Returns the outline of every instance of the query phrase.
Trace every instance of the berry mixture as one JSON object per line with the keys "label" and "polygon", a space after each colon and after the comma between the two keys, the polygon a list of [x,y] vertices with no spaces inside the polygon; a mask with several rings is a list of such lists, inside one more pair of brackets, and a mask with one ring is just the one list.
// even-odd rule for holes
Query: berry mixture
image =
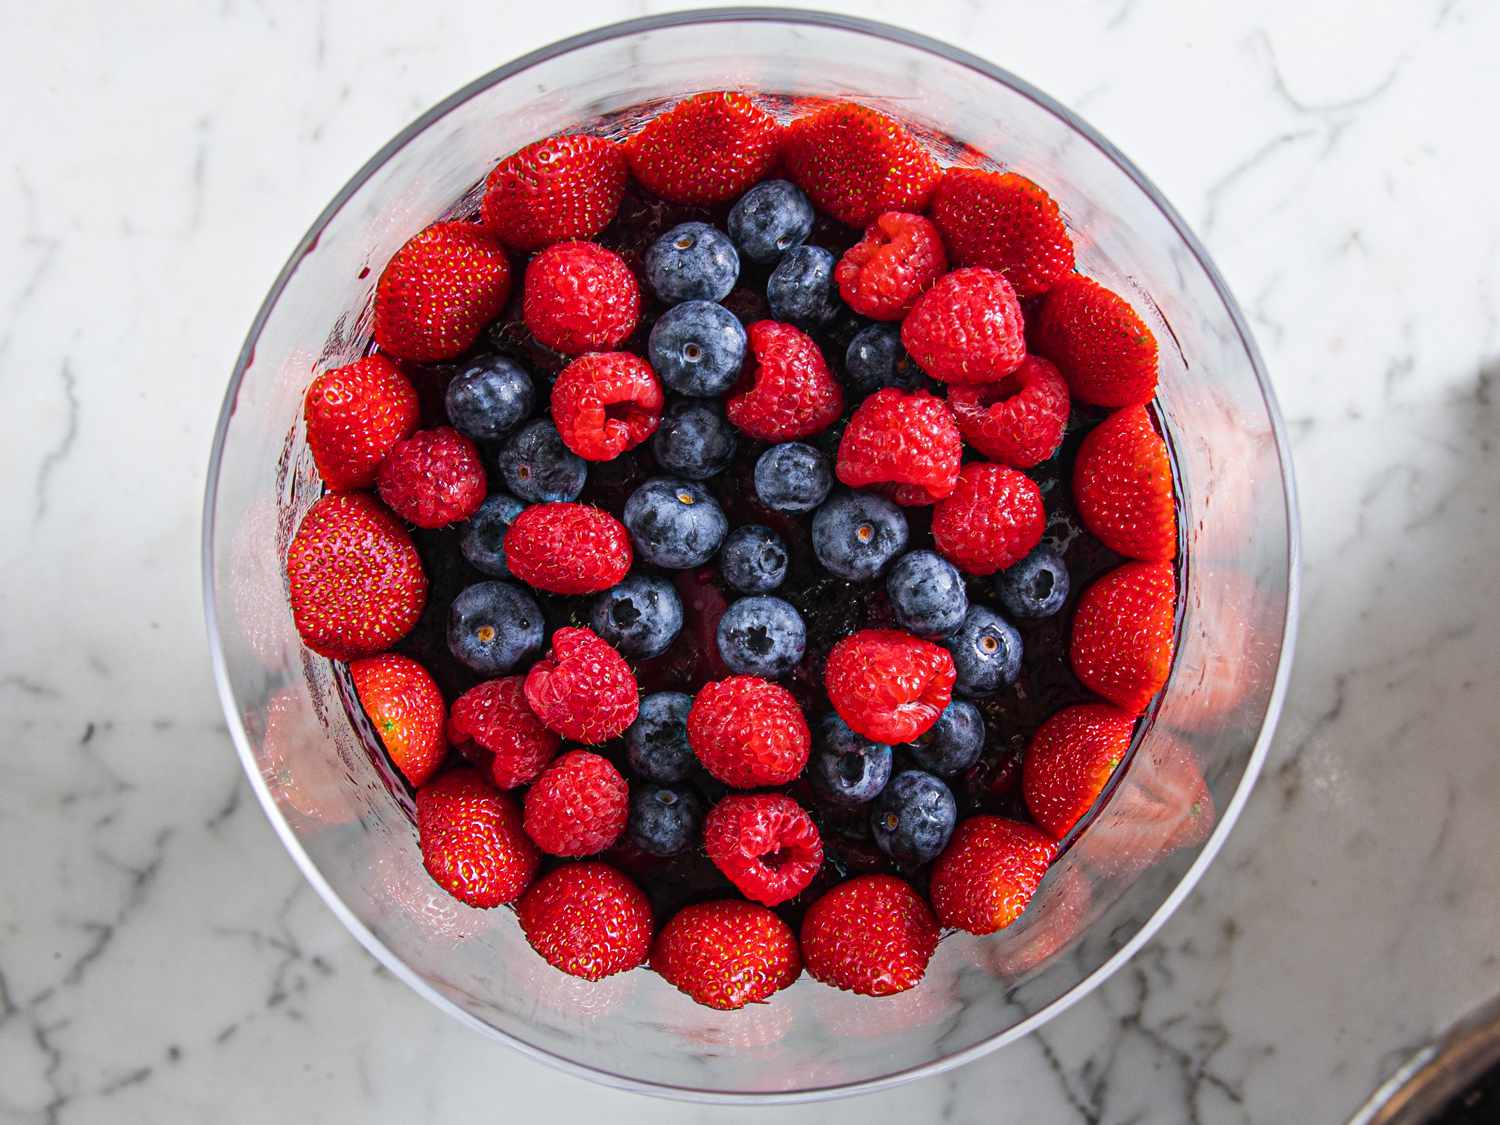
{"label": "berry mixture", "polygon": [[355,700],[414,797],[421,856],[436,883],[471,907],[513,906],[526,939],[557,970],[591,980],[645,965],[696,1002],[723,1010],[765,1001],[801,977],[873,997],[917,986],[945,928],[989,935],[1016,922],[1129,753],[1171,668],[1177,607],[1178,511],[1170,457],[1154,411],[1157,341],[1130,301],[1079,272],[1064,215],[1043,187],[1014,172],[948,167],[899,121],[866,106],[713,92],[670,105],[631,136],[556,135],[503,158],[486,180],[479,210],[416,232],[378,277],[370,354],[315,376],[304,402],[308,445],[328,491],[306,514],[286,558],[291,611],[309,650],[347,664]]}

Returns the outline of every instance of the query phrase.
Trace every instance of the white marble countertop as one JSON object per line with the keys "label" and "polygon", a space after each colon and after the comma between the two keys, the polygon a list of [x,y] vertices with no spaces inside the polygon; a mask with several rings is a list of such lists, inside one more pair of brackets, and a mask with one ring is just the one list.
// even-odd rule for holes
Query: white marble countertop
{"label": "white marble countertop", "polygon": [[[212,425],[241,336],[284,256],[330,195],[367,156],[425,106],[491,66],[568,32],[664,6],[651,3],[369,5],[225,0],[217,5],[23,5],[8,10],[0,66],[9,141],[0,183],[0,373],[5,481],[0,572],[0,712],[7,730],[0,830],[0,1122],[488,1121],[493,1119],[731,1121],[752,1113],[649,1102],[546,1070],[460,1029],[376,967],[305,885],[248,794],[211,687],[198,597],[199,500]],[[1222,856],[1178,915],[1127,969],[1034,1037],[942,1078],[827,1107],[779,1111],[781,1121],[1340,1122],[1412,1045],[1500,988],[1500,691],[1500,455],[1500,206],[1496,206],[1499,9],[1480,0],[1377,5],[1323,0],[1227,5],[1168,0],[990,5],[932,1],[839,5],[965,44],[1077,107],[1149,173],[1201,233],[1252,317],[1296,441],[1308,564],[1300,652],[1285,716],[1263,780]]]}

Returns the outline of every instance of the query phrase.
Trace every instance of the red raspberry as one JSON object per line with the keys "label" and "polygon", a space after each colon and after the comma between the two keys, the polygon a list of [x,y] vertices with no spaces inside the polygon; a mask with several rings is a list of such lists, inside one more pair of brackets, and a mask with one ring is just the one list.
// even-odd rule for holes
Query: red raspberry
{"label": "red raspberry", "polygon": [[849,880],[828,891],[809,908],[801,926],[801,946],[808,973],[817,980],[837,988],[869,996],[883,996],[905,991],[920,982],[938,942],[939,929],[926,902],[905,880],[889,875],[864,875]]}
{"label": "red raspberry", "polygon": [[1076,676],[1085,687],[1134,715],[1142,712],[1165,683],[1170,671],[1174,645],[1175,577],[1171,563],[1127,563],[1104,575],[1083,593],[1076,610],[1071,634],[1070,657]]}
{"label": "red raspberry", "polygon": [[631,173],[648,190],[672,203],[706,205],[732,201],[766,176],[777,159],[782,137],[782,126],[743,93],[718,91],[696,94],[647,122],[625,145]]}
{"label": "red raspberry", "polygon": [[553,593],[574,595],[599,592],[619,583],[629,571],[634,556],[626,529],[613,515],[585,504],[562,502],[532,505],[519,514],[506,532],[504,543],[507,564],[515,578],[535,588]]}
{"label": "red raspberry", "polygon": [[771,907],[794,898],[812,882],[823,862],[823,850],[819,833],[809,815],[793,798],[780,794],[727,795],[714,806],[704,823],[705,849],[710,860],[746,898]]}
{"label": "red raspberry", "polygon": [[622,146],[606,138],[581,135],[564,135],[536,141],[501,161],[488,177],[481,210],[485,224],[504,244],[527,252],[558,241],[593,237],[611,221],[619,207],[628,175]]}
{"label": "red raspberry", "polygon": [[378,489],[381,499],[397,514],[417,527],[436,528],[467,519],[476,511],[485,498],[487,489],[485,471],[474,442],[450,427],[444,426],[428,430],[421,430],[392,447],[381,466],[378,477]]}
{"label": "red raspberry", "polygon": [[447,753],[444,731],[446,708],[442,693],[426,668],[411,658],[393,652],[350,662],[349,671],[358,699],[391,759],[414,787],[424,784],[437,770]]}
{"label": "red raspberry", "polygon": [[790,178],[807,193],[814,205],[848,225],[862,228],[886,211],[922,211],[942,173],[931,153],[896,120],[868,107],[848,102],[831,103],[791,122],[786,131],[784,158]]}
{"label": "red raspberry", "polygon": [[1022,786],[1024,799],[1033,820],[1045,831],[1060,841],[1091,808],[1130,748],[1136,718],[1109,704],[1097,703],[1072,706],[1055,713],[1036,730],[1024,757]]}
{"label": "red raspberry", "polygon": [[1061,442],[1071,408],[1066,381],[1051,363],[1037,356],[1027,356],[1016,371],[996,382],[984,384],[957,384],[947,387],[947,400],[964,440],[989,459],[1019,469],[1030,468],[1054,456]]}
{"label": "red raspberry", "polygon": [[942,241],[934,224],[922,216],[898,212],[886,212],[866,228],[863,239],[844,253],[835,270],[835,279],[844,300],[856,313],[879,320],[899,320],[910,308],[920,294],[934,283],[948,268]]}
{"label": "red raspberry", "polygon": [[419,421],[419,399],[413,387],[397,366],[386,356],[372,355],[345,366],[320,373],[310,385],[303,404],[308,445],[325,486],[332,491],[349,491],[373,486],[381,463],[392,447],[415,430]]}
{"label": "red raspberry", "polygon": [[935,192],[930,210],[932,217],[957,265],[985,267],[1003,272],[1020,297],[1040,295],[1067,276],[1074,268],[1074,249],[1055,202],[1043,189],[1022,175],[958,167],[947,169]]}
{"label": "red raspberry", "polygon": [[896,388],[882,388],[863,401],[852,414],[839,444],[835,473],[840,481],[854,489],[878,485],[894,485],[894,499],[902,505],[930,504],[950,494],[958,479],[962,457],[962,438],[953,416],[943,401],[924,391],[906,392]]}
{"label": "red raspberry", "polygon": [[464,768],[447,772],[418,790],[415,798],[419,844],[425,867],[437,883],[456,898],[472,907],[490,908],[516,900],[532,880],[540,863],[540,853],[523,831],[520,812],[514,801],[488,784],[476,770]]}
{"label": "red raspberry", "polygon": [[747,330],[750,353],[743,374],[725,401],[725,414],[730,422],[748,435],[761,441],[778,442],[807,437],[825,430],[842,416],[844,403],[842,388],[830,371],[815,341],[794,326],[764,319],[751,324]]}
{"label": "red raspberry", "polygon": [[511,284],[509,263],[502,248],[478,225],[466,222],[442,222],[420,231],[394,254],[380,276],[375,292],[374,339],[381,350],[403,359],[424,363],[455,358],[469,349],[485,326],[498,317],[509,297]]}
{"label": "red raspberry", "polygon": [[786,784],[798,776],[805,765],[810,751],[810,732],[804,716],[792,695],[782,686],[754,676],[737,675],[706,684],[697,694],[688,715],[687,726],[690,746],[708,772],[725,784],[739,789]]}
{"label": "red raspberry", "polygon": [[391,647],[415,626],[427,601],[428,582],[420,559],[406,530],[374,497],[364,493],[326,494],[308,508],[288,549],[286,565],[290,604],[295,625],[304,644],[318,654],[341,661],[372,655]]}
{"label": "red raspberry", "polygon": [[1124,556],[1149,561],[1170,561],[1177,553],[1177,530],[1171,465],[1165,443],[1144,407],[1135,405],[1114,413],[1086,436],[1079,450],[1074,469],[1073,492],[1079,515],[1085,526],[1109,548]]}
{"label": "red raspberry", "polygon": [[628,817],[629,791],[625,780],[609,760],[593,752],[578,750],[562,754],[542,771],[524,797],[524,829],[543,852],[553,855],[575,857],[595,854],[613,845],[624,831]]}
{"label": "red raspberry", "polygon": [[901,327],[901,341],[914,361],[933,378],[949,383],[989,383],[1003,378],[1020,367],[1026,352],[1022,314],[1013,288],[999,271],[977,268],[963,268],[948,273],[917,300]]}
{"label": "red raspberry", "polygon": [[532,258],[525,271],[523,283],[523,317],[526,325],[541,345],[572,355],[615,348],[634,332],[639,318],[641,301],[638,282],[623,258],[613,251],[590,241],[571,241],[550,245]]}
{"label": "red raspberry", "polygon": [[447,727],[447,740],[467,758],[487,767],[494,784],[502,790],[532,782],[556,753],[560,740],[557,734],[547,729],[525,701],[524,677],[517,675],[482,682],[464,693],[452,704]]}
{"label": "red raspberry", "polygon": [[1056,845],[1047,835],[1024,823],[982,814],[960,821],[945,849],[933,863],[929,895],[939,923],[976,934],[991,934],[1012,924],[1026,908],[1056,854]]}
{"label": "red raspberry", "polygon": [[1157,382],[1158,345],[1153,334],[1126,300],[1090,279],[1075,274],[1048,292],[1036,324],[1036,350],[1056,363],[1068,383],[1072,397],[1078,401],[1113,408],[1144,404],[1154,396]]}
{"label": "red raspberry", "polygon": [[645,894],[628,876],[604,862],[590,861],[566,864],[547,873],[528,890],[517,907],[518,922],[529,943],[550,964],[564,973],[594,981],[644,964],[650,948],[653,924],[651,907]]}
{"label": "red raspberry", "polygon": [[791,985],[801,973],[802,964],[796,936],[787,923],[766,907],[733,898],[690,905],[678,912],[658,933],[651,949],[650,968],[701,1005],[721,1010],[732,1010],[768,999],[772,994]]}
{"label": "red raspberry", "polygon": [[551,393],[551,411],[563,442],[577,455],[590,461],[608,461],[646,441],[658,428],[664,401],[663,391],[649,363],[627,352],[588,354],[572,361],[560,374]]}
{"label": "red raspberry", "polygon": [[954,491],[934,507],[931,530],[937,551],[965,572],[979,576],[989,575],[1018,563],[1040,543],[1047,522],[1039,486],[1017,470],[987,463],[971,463],[963,467]]}
{"label": "red raspberry", "polygon": [[950,701],[957,672],[949,650],[896,629],[863,629],[839,641],[829,653],[824,673],[825,687],[831,705],[850,728],[869,739],[890,744],[913,742],[932,727]]}
{"label": "red raspberry", "polygon": [[526,698],[533,711],[549,728],[570,739],[587,744],[597,744],[618,736],[636,719],[639,701],[637,683],[629,666],[618,652],[589,628],[565,627],[554,632],[550,651],[534,664],[525,679]]}

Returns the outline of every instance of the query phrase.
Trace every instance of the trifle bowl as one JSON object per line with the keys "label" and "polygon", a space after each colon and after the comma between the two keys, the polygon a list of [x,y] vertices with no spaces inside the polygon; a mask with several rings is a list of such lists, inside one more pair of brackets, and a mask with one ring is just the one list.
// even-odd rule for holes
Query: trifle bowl
{"label": "trifle bowl", "polygon": [[[564,41],[503,66],[447,98],[404,130],[351,179],[296,247],[257,315],[231,378],[212,450],[204,523],[205,596],[216,680],[249,781],[294,860],[340,920],[392,972],[448,1014],[502,1044],[609,1085],[700,1100],[797,1100],[874,1089],[946,1069],[1024,1035],[1090,992],[1152,936],[1207,869],[1248,796],[1273,731],[1290,667],[1297,601],[1298,530],[1290,459],[1271,387],[1243,317],[1203,248],[1146,177],[1078,118],[1020,80],[964,52],[905,31],[843,16],[763,9],[686,13],[631,21]],[[730,1012],[701,1007],[644,969],[589,982],[558,973],[529,948],[509,909],[477,910],[448,896],[423,869],[410,792],[356,703],[347,668],[303,647],[288,607],[285,557],[295,529],[322,490],[302,419],[303,397],[313,373],[349,363],[369,351],[375,283],[396,249],[433,221],[472,216],[496,160],[543,136],[581,132],[621,139],[675,99],[725,88],[756,96],[783,115],[817,99],[855,100],[898,118],[942,161],[1018,169],[1057,199],[1082,272],[1126,298],[1159,341],[1159,390],[1153,409],[1173,459],[1180,537],[1175,653],[1169,679],[1092,813],[1067,835],[1025,915],[997,935],[944,934],[919,986],[891,997],[856,996],[803,977],[765,1003]]]}

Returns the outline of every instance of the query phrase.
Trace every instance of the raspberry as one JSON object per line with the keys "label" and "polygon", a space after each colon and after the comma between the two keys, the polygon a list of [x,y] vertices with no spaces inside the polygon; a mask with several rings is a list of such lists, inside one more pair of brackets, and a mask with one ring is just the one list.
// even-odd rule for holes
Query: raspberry
{"label": "raspberry", "polygon": [[593,461],[607,461],[641,444],[655,432],[660,421],[665,396],[653,371],[645,361],[626,352],[588,354],[572,361],[560,374],[551,394],[551,410],[564,444],[581,458]]}
{"label": "raspberry", "polygon": [[726,399],[725,413],[730,422],[748,435],[762,441],[779,442],[807,437],[825,430],[842,416],[844,403],[842,390],[814,340],[790,324],[764,320],[751,324],[747,330],[751,354],[742,375]]}
{"label": "raspberry", "polygon": [[419,431],[391,448],[379,470],[378,489],[381,499],[398,515],[420,528],[436,528],[467,519],[476,511],[485,498],[487,486],[484,468],[473,442],[449,426]]}
{"label": "raspberry", "polygon": [[582,135],[563,135],[534,142],[501,161],[488,177],[481,212],[486,226],[506,245],[522,250],[534,250],[554,242],[592,237],[604,228],[617,212],[626,185],[627,173],[623,147],[605,138]]}
{"label": "raspberry", "polygon": [[424,229],[403,245],[389,261],[376,285],[373,330],[375,341],[382,351],[403,359],[425,363],[454,358],[468,350],[483,329],[501,313],[509,297],[511,284],[509,263],[502,248],[478,225],[465,222],[442,222]]}
{"label": "raspberry", "polygon": [[631,173],[646,189],[673,203],[707,205],[731,201],[765,177],[777,159],[782,137],[782,126],[743,93],[718,91],[696,94],[647,122],[625,145]]}
{"label": "raspberry", "polygon": [[523,285],[523,315],[526,326],[542,345],[570,355],[615,348],[633,333],[639,319],[641,300],[636,278],[620,255],[593,242],[573,241],[550,245],[532,258],[525,271]]}
{"label": "raspberry", "polygon": [[587,744],[600,743],[621,735],[637,716],[639,699],[637,684],[630,667],[614,648],[587,628],[565,627],[553,633],[551,649],[528,672],[525,682],[526,699],[535,713],[549,728],[570,739]]}
{"label": "raspberry", "polygon": [[1095,703],[1068,707],[1051,716],[1035,731],[1024,758],[1022,780],[1023,797],[1033,820],[1047,833],[1061,840],[1091,808],[1130,748],[1136,717],[1108,704]]}
{"label": "raspberry", "polygon": [[468,690],[455,700],[450,711],[447,728],[448,741],[467,758],[487,767],[494,784],[502,790],[530,783],[556,754],[560,741],[557,734],[547,729],[525,701],[524,677],[517,675],[486,681]]}
{"label": "raspberry", "polygon": [[756,677],[739,675],[706,684],[696,696],[687,720],[689,743],[702,765],[718,780],[737,789],[786,784],[798,776],[807,761],[810,748],[810,732],[804,716],[792,695],[784,687]]}
{"label": "raspberry", "polygon": [[545,854],[574,857],[591,855],[609,848],[623,834],[628,816],[628,785],[614,765],[607,759],[593,752],[578,750],[564,753],[547,766],[530,787],[524,798],[524,830]]}
{"label": "raspberry", "polygon": [[950,702],[957,671],[948,649],[894,629],[864,629],[838,642],[829,653],[825,669],[825,686],[830,703],[852,731],[876,742],[890,744],[913,742],[930,729]]}
{"label": "raspberry", "polygon": [[516,579],[538,589],[553,593],[574,595],[598,592],[619,583],[629,571],[633,557],[627,531],[615,517],[597,508],[579,503],[561,502],[534,505],[520,512],[505,533],[504,546],[507,565]]}
{"label": "raspberry", "polygon": [[903,505],[930,504],[950,494],[958,479],[962,457],[962,439],[952,414],[942,400],[922,391],[907,393],[895,388],[882,388],[863,401],[852,413],[839,444],[836,471],[839,480],[854,489],[878,485],[894,485],[894,500]]}
{"label": "raspberry", "polygon": [[934,507],[932,522],[933,539],[938,552],[969,574],[983,576],[1013,566],[1039,544],[1047,524],[1040,489],[1032,480],[1014,469],[986,463],[971,463],[963,467],[954,491]]}
{"label": "raspberry", "polygon": [[419,420],[419,399],[408,379],[388,357],[373,354],[345,366],[320,373],[309,386],[303,404],[308,445],[323,482],[330,491],[347,491],[371,487],[375,483],[380,464],[392,447],[415,431]]}
{"label": "raspberry", "polygon": [[659,931],[651,948],[650,968],[701,1005],[721,1010],[732,1010],[768,999],[771,995],[793,983],[801,973],[802,964],[796,936],[784,920],[763,906],[734,898],[700,903],[683,908]]}
{"label": "raspberry", "polygon": [[869,996],[882,996],[905,991],[920,982],[938,942],[939,928],[926,902],[905,880],[889,875],[864,875],[849,880],[828,891],[809,908],[801,926],[801,945],[807,971],[814,978],[833,987]]}
{"label": "raspberry", "polygon": [[1074,671],[1085,687],[1134,715],[1141,713],[1164,685],[1170,671],[1174,645],[1175,577],[1171,564],[1137,562],[1123,565],[1104,575],[1082,594],[1075,612],[1069,653]]}
{"label": "raspberry", "polygon": [[448,751],[444,737],[445,704],[441,691],[429,672],[415,660],[402,655],[387,653],[350,662],[349,671],[359,702],[392,760],[411,784],[421,786],[437,771]]}
{"label": "raspberry", "polygon": [[1076,401],[1114,408],[1147,403],[1154,396],[1157,382],[1158,345],[1153,334],[1126,300],[1090,279],[1075,274],[1048,292],[1036,324],[1036,350],[1058,365]]}
{"label": "raspberry", "polygon": [[1074,250],[1055,201],[1035,183],[1017,174],[958,167],[947,169],[935,192],[929,211],[957,265],[982,267],[1002,272],[1021,298],[1044,293],[1074,270]]}
{"label": "raspberry", "polygon": [[653,924],[651,907],[644,893],[631,879],[612,866],[598,861],[568,863],[547,873],[526,892],[517,907],[518,921],[528,942],[550,965],[570,975],[594,981],[644,964],[650,948]]}
{"label": "raspberry", "polygon": [[792,798],[780,794],[728,795],[711,809],[704,826],[705,849],[710,860],[746,898],[771,907],[794,898],[812,882],[823,862],[823,849],[818,831],[807,812]]}
{"label": "raspberry", "polygon": [[1177,530],[1171,465],[1165,443],[1143,406],[1123,408],[1095,427],[1084,439],[1075,462],[1073,492],[1079,515],[1086,527],[1109,548],[1127,557],[1150,561],[1170,561],[1177,552]]}
{"label": "raspberry", "polygon": [[922,216],[893,211],[881,215],[865,231],[863,239],[844,253],[835,270],[835,279],[844,302],[857,313],[878,320],[899,320],[910,308],[920,294],[934,283],[948,268],[942,241],[935,226]]}
{"label": "raspberry", "polygon": [[933,378],[948,383],[988,383],[1004,378],[1022,364],[1026,350],[1021,309],[1012,286],[999,271],[977,268],[963,268],[948,273],[917,300],[901,327],[901,341],[914,361]]}
{"label": "raspberry", "polygon": [[990,384],[950,384],[946,397],[964,440],[989,459],[1019,469],[1031,468],[1053,456],[1061,442],[1071,408],[1066,381],[1049,361],[1036,356],[1027,356],[1014,373]]}
{"label": "raspberry", "polygon": [[449,771],[418,790],[415,798],[419,844],[425,867],[439,886],[470,906],[489,908],[516,900],[530,883],[540,863],[540,854],[522,829],[520,811],[512,799],[492,788],[473,768]]}
{"label": "raspberry", "polygon": [[982,814],[960,821],[947,847],[933,863],[929,895],[939,923],[977,934],[991,934],[1012,924],[1026,908],[1056,854],[1056,845],[1047,835],[1024,823]]}
{"label": "raspberry", "polygon": [[942,173],[931,153],[896,120],[868,107],[848,102],[832,103],[792,122],[787,128],[783,155],[791,179],[805,191],[815,205],[849,226],[864,227],[885,211],[922,211]]}

